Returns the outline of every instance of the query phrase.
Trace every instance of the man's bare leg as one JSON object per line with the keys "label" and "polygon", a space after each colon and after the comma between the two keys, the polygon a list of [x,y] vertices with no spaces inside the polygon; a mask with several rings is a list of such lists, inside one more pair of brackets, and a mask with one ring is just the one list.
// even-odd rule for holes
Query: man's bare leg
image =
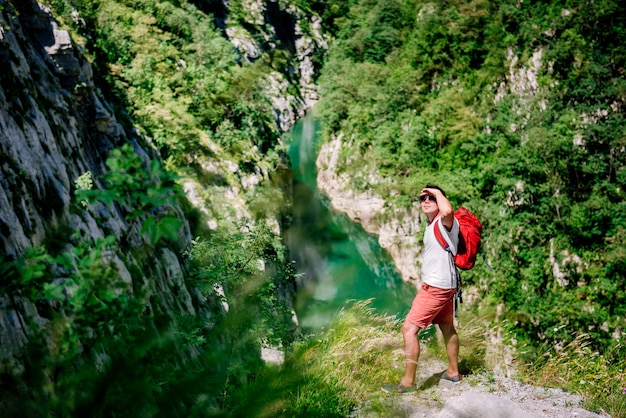
{"label": "man's bare leg", "polygon": [[439,326],[442,332],[446,346],[446,350],[449,362],[447,371],[446,372],[448,376],[453,377],[459,376],[459,380],[461,378],[458,367],[458,362],[459,348],[460,344],[458,335],[455,328],[453,324],[449,324],[445,325],[440,324]]}
{"label": "man's bare leg", "polygon": [[402,331],[405,349],[405,374],[399,383],[406,387],[409,387],[415,385],[416,372],[418,359],[420,354],[420,349],[418,335],[420,328],[415,325],[405,321],[402,327]]}

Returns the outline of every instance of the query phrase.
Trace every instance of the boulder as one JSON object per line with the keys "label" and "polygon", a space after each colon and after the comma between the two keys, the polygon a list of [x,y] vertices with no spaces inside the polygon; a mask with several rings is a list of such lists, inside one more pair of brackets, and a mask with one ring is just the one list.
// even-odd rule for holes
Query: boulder
{"label": "boulder", "polygon": [[489,393],[480,393],[469,391],[456,397],[449,399],[436,417],[437,418],[535,418],[536,416],[522,409],[519,405],[508,399]]}

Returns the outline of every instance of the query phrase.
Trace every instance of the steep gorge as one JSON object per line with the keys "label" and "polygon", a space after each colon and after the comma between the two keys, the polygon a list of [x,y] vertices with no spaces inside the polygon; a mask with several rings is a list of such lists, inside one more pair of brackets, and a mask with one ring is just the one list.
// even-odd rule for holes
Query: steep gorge
{"label": "steep gorge", "polygon": [[[131,250],[111,254],[109,262],[115,265],[121,279],[130,286],[137,288],[147,287],[150,294],[160,295],[149,309],[189,314],[195,313],[203,305],[183,283],[184,275],[180,252],[191,240],[188,224],[181,231],[177,244],[154,248],[139,231],[139,226],[124,219],[125,208],[118,205],[96,208],[92,211],[79,210],[73,198],[75,180],[86,171],[98,174],[107,171],[105,161],[109,151],[126,143],[132,144],[135,151],[146,159],[159,157],[155,150],[122,127],[94,82],[91,65],[70,38],[67,31],[60,29],[48,11],[34,2],[2,2],[1,36],[2,40],[2,115],[0,122],[2,129],[2,185],[0,221],[2,225],[2,253],[9,258],[21,257],[27,249],[40,246],[78,245],[70,236],[77,233],[94,241],[109,235],[128,241]],[[33,303],[15,293],[3,295],[1,347],[3,364],[15,362],[31,333],[25,324],[35,323],[44,329],[50,324]],[[178,288],[177,297],[171,297],[156,290]],[[172,207],[179,217],[183,216],[181,207]],[[135,272],[150,272],[139,275]]]}
{"label": "steep gorge", "polygon": [[[202,291],[191,280],[186,253],[198,230],[218,231],[225,221],[251,232],[260,224],[252,219],[258,209],[250,198],[258,187],[282,187],[282,193],[289,193],[289,179],[280,180],[281,173],[269,173],[263,150],[253,147],[247,155],[259,165],[241,170],[241,162],[235,160],[207,137],[203,138],[204,150],[187,156],[189,165],[200,169],[180,182],[186,198],[173,200],[168,188],[149,212],[143,212],[117,190],[109,201],[82,202],[75,195],[81,180],[94,182],[87,188],[106,190],[106,177],[120,173],[112,171],[111,152],[117,149],[138,157],[140,171],[147,170],[149,182],[146,193],[170,183],[162,175],[162,144],[156,144],[103,90],[109,87],[98,83],[89,56],[46,6],[34,0],[1,0],[0,5],[0,175],[0,260],[3,274],[0,302],[0,373],[15,379],[24,373],[28,344],[43,333],[53,352],[60,349],[57,328],[74,317],[59,307],[68,302],[82,312],[94,309],[83,305],[78,292],[86,289],[108,312],[128,303],[139,305],[131,311],[149,318],[165,317],[170,321],[192,316],[209,330],[230,306],[229,290],[218,286]],[[280,135],[317,100],[312,57],[327,46],[314,20],[291,6],[282,10],[276,2],[259,2],[249,5],[255,10],[238,10],[235,16],[225,9],[221,22],[230,41],[239,49],[241,60],[250,64],[286,40],[291,43],[290,72],[270,71],[258,80],[271,102],[275,128],[270,148],[280,148]],[[263,221],[280,241],[282,218],[277,213]],[[275,292],[289,306],[294,283],[285,282]],[[290,40],[278,32],[285,19],[291,23]],[[275,266],[255,260],[263,274],[271,275]],[[26,277],[24,273],[51,267],[55,271]],[[98,286],[109,280],[107,294],[98,294]],[[178,220],[175,236],[166,226],[172,220]],[[82,273],[82,268],[94,270],[93,277]],[[90,278],[93,282],[77,283],[78,278]],[[240,20],[255,17],[245,25]],[[106,326],[116,327],[115,322],[105,322]],[[201,179],[214,179],[208,185]],[[140,193],[130,188],[127,194]],[[219,212],[224,219],[214,217]]]}

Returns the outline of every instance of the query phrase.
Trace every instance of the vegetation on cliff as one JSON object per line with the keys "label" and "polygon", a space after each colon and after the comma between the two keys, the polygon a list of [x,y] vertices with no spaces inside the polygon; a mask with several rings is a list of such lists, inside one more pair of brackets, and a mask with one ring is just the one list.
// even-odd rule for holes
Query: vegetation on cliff
{"label": "vegetation on cliff", "polygon": [[[139,156],[128,146],[111,152],[104,171],[78,177],[71,210],[98,212],[104,232],[108,205],[116,205],[131,226],[121,238],[77,235],[69,228],[16,259],[0,259],[3,293],[11,296],[10,309],[27,310],[18,299],[29,300],[51,327],[24,322],[32,338],[21,358],[3,366],[1,404],[6,416],[229,416],[343,416],[347,415],[384,381],[391,381],[402,356],[393,349],[398,324],[372,316],[364,305],[339,314],[332,330],[305,341],[294,342],[286,296],[291,290],[294,272],[272,221],[286,222],[285,161],[276,114],[264,84],[269,71],[291,74],[290,46],[281,44],[249,61],[232,46],[217,23],[226,17],[222,2],[171,0],[50,0],[45,2],[92,61],[95,80],[133,141],[154,145],[162,158]],[[409,204],[418,188],[432,179],[447,189],[452,200],[474,209],[485,222],[485,249],[495,273],[481,265],[463,278],[477,289],[485,311],[500,303],[506,308],[502,320],[533,367],[530,375],[547,384],[565,384],[588,396],[589,405],[623,415],[624,305],[624,160],[624,6],[617,1],[575,2],[456,1],[441,3],[416,0],[297,0],[292,3],[319,14],[336,40],[324,63],[322,116],[327,138],[342,131],[349,140],[343,156],[357,189],[372,188],[398,206]],[[147,241],[157,253],[175,250],[186,257],[184,284],[173,283],[170,303],[190,288],[197,315],[174,315],[153,301],[143,280],[151,273],[129,262],[132,284],[124,282],[114,258],[126,251],[149,266],[150,254],[133,252],[137,241]],[[258,356],[261,342],[294,348],[284,368],[265,367]],[[179,204],[195,238],[190,248],[177,247]],[[206,213],[182,199],[182,187],[191,182],[203,185],[198,201]],[[19,19],[10,2],[2,1],[1,13]],[[241,205],[232,204],[238,190],[246,201]],[[244,2],[231,1],[232,10],[242,10]],[[371,185],[368,172],[384,180]],[[245,16],[231,16],[245,26]],[[480,343],[472,354],[483,354]]]}
{"label": "vegetation on cliff", "polygon": [[[260,351],[263,343],[288,348],[294,340],[291,303],[295,273],[279,233],[288,215],[289,166],[280,142],[281,132],[266,84],[269,71],[283,71],[291,61],[283,44],[262,52],[254,63],[244,60],[218,27],[211,2],[164,1],[56,0],[45,2],[53,17],[35,3],[2,1],[0,9],[7,23],[1,31],[20,31],[20,21],[38,23],[51,36],[44,41],[55,42],[48,19],[55,19],[59,30],[68,30],[75,43],[69,53],[90,59],[95,84],[121,124],[129,140],[98,161],[101,150],[92,154],[93,168],[74,180],[73,195],[64,197],[71,213],[96,221],[88,231],[77,231],[72,224],[62,225],[38,246],[15,256],[0,257],[1,290],[9,321],[14,315],[26,338],[18,355],[2,362],[0,408],[2,416],[206,416],[219,414],[229,393],[248,381],[261,366]],[[58,77],[50,65],[50,76],[33,64],[42,80]],[[64,94],[66,98],[88,87],[77,84]],[[97,133],[82,132],[75,135],[89,142]],[[3,42],[3,57],[18,54]],[[16,33],[15,38],[24,43],[36,39]],[[112,213],[121,213],[120,224],[113,224]],[[71,120],[57,121],[67,129],[74,125]],[[185,194],[193,186],[195,201]],[[2,89],[10,87],[3,76]]]}
{"label": "vegetation on cliff", "polygon": [[[352,177],[354,190],[373,190],[394,205],[410,205],[426,182],[441,184],[455,205],[464,205],[477,212],[484,225],[484,251],[494,271],[490,271],[481,263],[462,278],[477,291],[477,300],[483,307],[501,305],[504,312],[496,318],[518,345],[521,364],[533,364],[534,373],[544,364],[573,355],[570,344],[581,343],[579,356],[583,370],[567,383],[584,394],[598,364],[603,364],[603,394],[598,397],[607,405],[622,397],[623,383],[618,377],[623,371],[626,300],[624,271],[626,158],[625,152],[626,32],[624,3],[615,0],[530,2],[480,0],[440,2],[408,0],[338,2],[330,0],[305,2],[329,10],[347,10],[345,17],[328,16],[328,26],[337,34],[319,78],[323,96],[318,106],[326,140],[343,133],[342,168]],[[550,383],[560,385],[561,368]]]}

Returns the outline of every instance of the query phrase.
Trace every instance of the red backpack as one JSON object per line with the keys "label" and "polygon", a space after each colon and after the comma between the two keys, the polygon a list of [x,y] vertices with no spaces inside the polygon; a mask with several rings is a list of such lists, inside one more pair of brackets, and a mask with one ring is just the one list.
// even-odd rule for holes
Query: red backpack
{"label": "red backpack", "polygon": [[[455,218],[459,221],[459,241],[457,253],[454,257],[454,261],[457,267],[464,270],[468,270],[474,267],[481,240],[482,225],[478,218],[465,207],[461,206],[454,213]],[[434,225],[434,229],[435,235],[438,241],[447,252],[449,248],[440,231],[438,225]]]}

